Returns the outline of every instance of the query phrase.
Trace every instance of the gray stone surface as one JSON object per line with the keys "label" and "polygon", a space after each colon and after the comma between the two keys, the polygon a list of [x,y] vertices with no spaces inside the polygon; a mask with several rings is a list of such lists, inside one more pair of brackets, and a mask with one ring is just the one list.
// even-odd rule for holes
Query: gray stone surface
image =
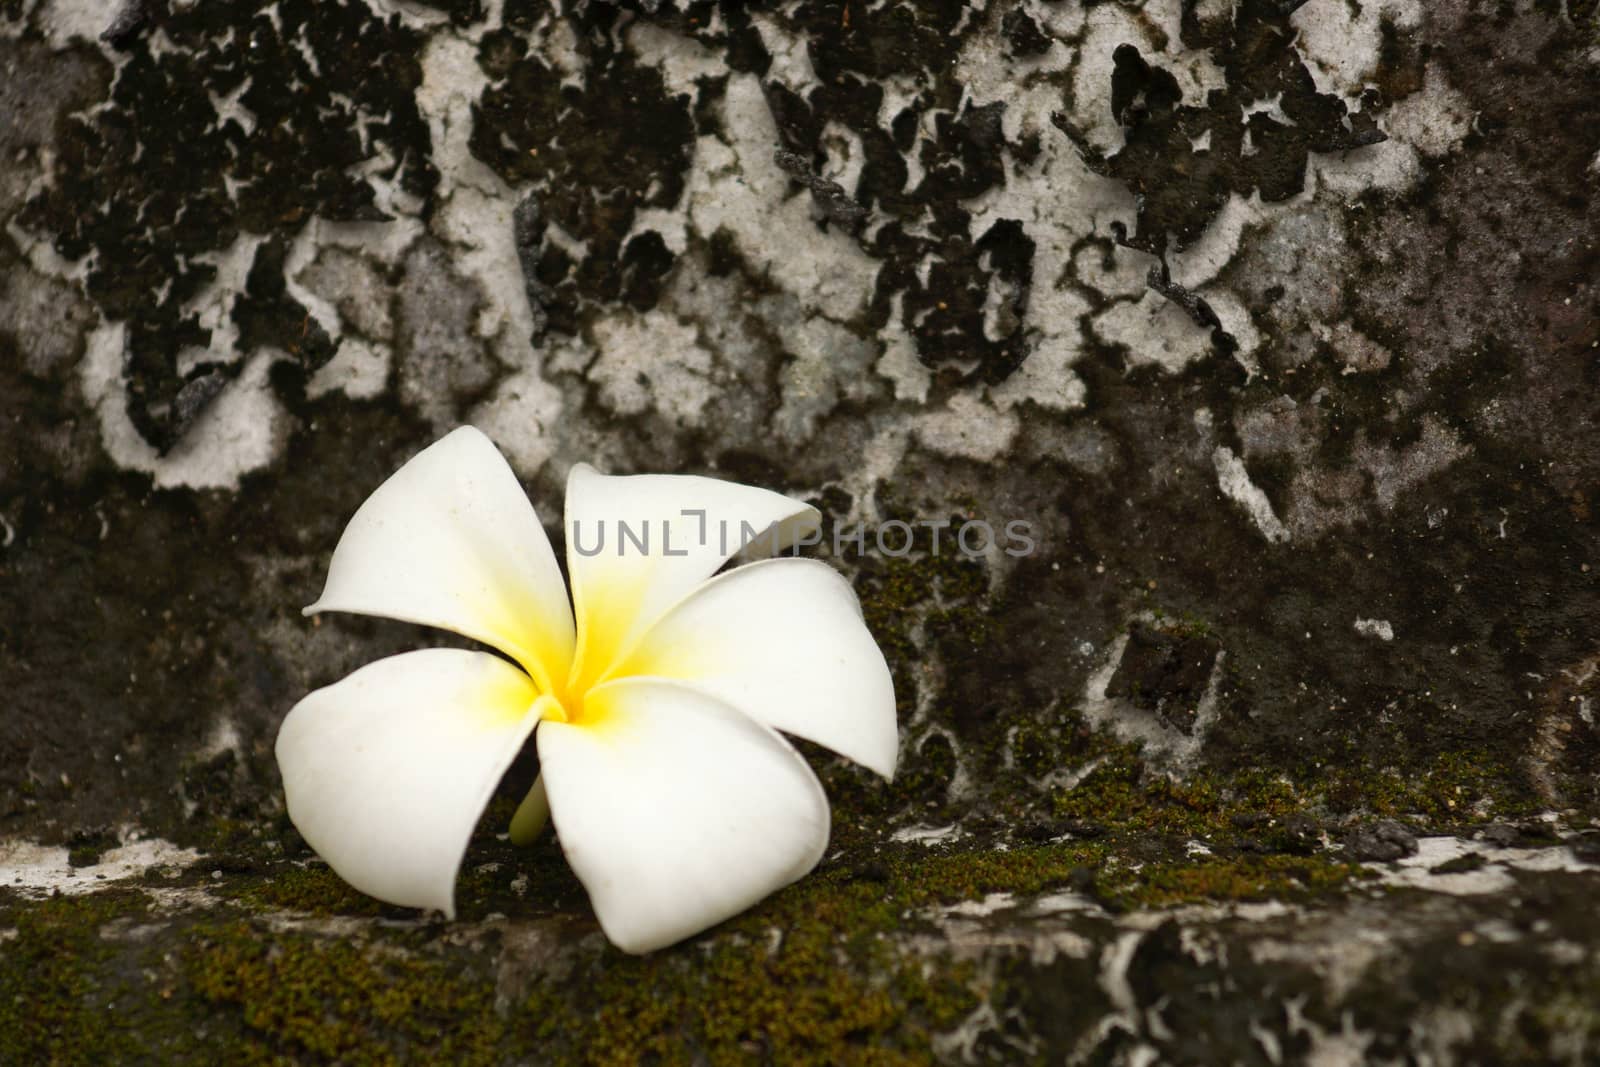
{"label": "gray stone surface", "polygon": [[[1591,821],[1600,816],[1600,196],[1600,17],[1592,0],[1515,4],[1230,0],[756,4],[351,0],[247,2],[0,0],[0,860],[0,1061],[107,1054],[182,1060],[225,1045],[270,1058],[618,1059],[644,1054],[836,1061],[878,1051],[958,1061],[1587,1063],[1600,1045]],[[439,434],[468,421],[495,438],[549,522],[568,467],[716,473],[814,499],[835,531],[865,523],[869,547],[820,546],[853,580],[894,669],[901,702],[902,773],[890,788],[810,749],[835,801],[835,848],[814,878],[718,932],[640,964],[607,950],[551,842],[522,855],[481,828],[457,925],[375,908],[337,886],[286,823],[270,747],[281,717],[302,694],[375,657],[445,638],[379,620],[302,618],[345,520],[383,477]],[[871,532],[892,519],[1030,523],[1032,553],[880,552]],[[128,1024],[108,1031],[86,1023],[121,997]],[[320,967],[357,990],[346,1003],[308,977]],[[532,769],[518,764],[497,804],[511,805]],[[411,999],[403,1012],[372,991],[390,980]]]}

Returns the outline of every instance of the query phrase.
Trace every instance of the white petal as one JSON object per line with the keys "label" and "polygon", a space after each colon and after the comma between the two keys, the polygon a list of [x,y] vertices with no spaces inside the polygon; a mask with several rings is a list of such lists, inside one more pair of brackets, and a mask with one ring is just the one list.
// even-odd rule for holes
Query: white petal
{"label": "white petal", "polygon": [[309,844],[342,878],[366,894],[397,905],[438,909],[453,917],[453,886],[471,834],[498,783],[550,701],[540,697],[528,676],[501,658],[486,653],[452,649],[430,649],[387,658],[364,667],[334,685],[312,692],[291,710],[278,735],[276,753],[291,819]]}
{"label": "white petal", "polygon": [[740,567],[703,584],[657,622],[615,671],[615,677],[652,676],[678,679],[733,706],[769,726],[826,746],[887,777],[893,776],[899,745],[892,674],[865,623],[850,583],[825,563],[803,559],[774,559]]}
{"label": "white petal", "polygon": [[565,507],[568,562],[581,645],[573,679],[577,689],[597,679],[662,614],[746,545],[752,553],[776,553],[816,530],[820,518],[814,508],[771,491],[699,476],[671,475],[605,476],[580,463],[569,474]]}
{"label": "white petal", "polygon": [[829,810],[820,785],[802,758],[778,735],[729,707],[685,687],[662,681],[622,680],[588,692],[582,726],[547,720],[536,738],[553,821],[567,859],[587,889],[601,925],[612,942],[627,952],[642,953],[679,941],[736,914],[807,873],[821,857],[828,839]]}
{"label": "white petal", "polygon": [[383,616],[447,629],[484,642],[516,658],[550,691],[550,680],[564,681],[574,646],[573,619],[562,576],[546,535],[516,476],[488,438],[472,427],[461,427],[414,457],[374,492],[351,519],[333,555],[323,595],[306,612],[333,610]]}

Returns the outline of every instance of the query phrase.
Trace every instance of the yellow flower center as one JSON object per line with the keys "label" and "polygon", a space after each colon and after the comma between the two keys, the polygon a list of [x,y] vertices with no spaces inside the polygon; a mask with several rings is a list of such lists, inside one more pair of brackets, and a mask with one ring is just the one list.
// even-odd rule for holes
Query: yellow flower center
{"label": "yellow flower center", "polygon": [[642,597],[642,586],[635,582],[611,583],[592,577],[588,588],[573,590],[577,623],[577,640],[570,666],[563,681],[555,681],[561,672],[557,669],[546,672],[551,681],[548,691],[558,706],[547,711],[545,719],[577,725],[594,726],[601,717],[600,702],[585,699],[594,687],[619,675],[630,639],[632,628]]}
{"label": "yellow flower center", "polygon": [[575,725],[585,725],[592,724],[585,716],[586,705],[585,701],[586,689],[577,689],[565,688],[557,694],[551,694],[553,706],[547,708],[542,718],[547,721],[560,722]]}

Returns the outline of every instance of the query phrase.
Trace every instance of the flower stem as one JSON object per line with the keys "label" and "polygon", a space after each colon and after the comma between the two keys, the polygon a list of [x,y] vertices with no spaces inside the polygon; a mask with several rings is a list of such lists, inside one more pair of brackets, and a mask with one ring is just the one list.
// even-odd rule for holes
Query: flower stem
{"label": "flower stem", "polygon": [[510,839],[515,845],[524,846],[532,844],[537,838],[547,822],[549,814],[549,803],[541,775],[537,777],[511,819],[509,830]]}

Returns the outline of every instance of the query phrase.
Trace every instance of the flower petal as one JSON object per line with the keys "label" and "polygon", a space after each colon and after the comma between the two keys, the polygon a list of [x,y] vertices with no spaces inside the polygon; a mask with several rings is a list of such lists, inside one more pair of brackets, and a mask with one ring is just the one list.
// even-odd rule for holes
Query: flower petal
{"label": "flower petal", "polygon": [[573,619],[562,576],[545,532],[515,475],[489,439],[473,427],[460,427],[417,455],[379,487],[355,513],[335,549],[323,594],[306,612],[334,610],[381,616],[448,629],[488,644],[519,660],[546,692],[565,679],[574,646]]}
{"label": "flower petal", "polygon": [[312,692],[289,712],[278,735],[276,753],[291,819],[310,845],[342,878],[364,893],[397,905],[438,909],[453,917],[453,886],[472,831],[498,783],[552,698],[540,697],[530,679],[515,666],[492,654],[453,649],[433,649],[397,655],[368,665],[335,684]]}
{"label": "flower petal", "polygon": [[565,507],[568,564],[581,643],[571,682],[579,690],[605,674],[619,656],[665,611],[744,547],[769,554],[781,551],[817,528],[820,518],[814,508],[771,491],[705,477],[680,475],[606,476],[581,463],[569,474]]}
{"label": "flower petal", "polygon": [[774,559],[743,566],[703,583],[657,622],[615,670],[613,677],[650,676],[678,679],[733,706],[766,725],[826,746],[887,777],[893,777],[898,748],[898,733],[892,677],[883,656],[863,620],[857,598],[849,583],[826,563],[803,559]]}
{"label": "flower petal", "polygon": [[819,861],[828,840],[829,810],[822,789],[804,760],[778,735],[734,709],[683,686],[656,680],[621,680],[588,692],[583,725],[546,721],[536,737],[552,818],[566,858],[585,886],[609,940],[627,952],[642,953],[679,941],[734,915],[807,873]]}

